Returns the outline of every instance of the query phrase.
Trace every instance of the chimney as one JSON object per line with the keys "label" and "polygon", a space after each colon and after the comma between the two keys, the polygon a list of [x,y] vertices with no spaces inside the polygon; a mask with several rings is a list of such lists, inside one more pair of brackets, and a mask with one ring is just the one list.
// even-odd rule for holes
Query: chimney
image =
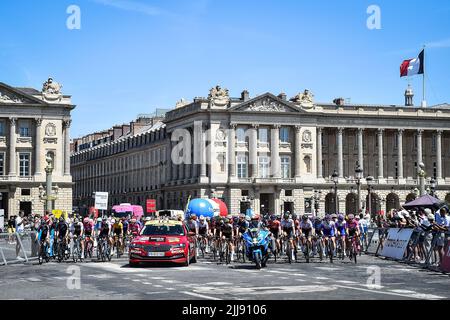
{"label": "chimney", "polygon": [[244,102],[249,100],[249,92],[246,90],[244,90],[241,94],[241,100],[245,101]]}
{"label": "chimney", "polygon": [[345,104],[345,99],[343,98],[337,98],[333,100],[333,103],[337,105],[338,106],[344,106]]}
{"label": "chimney", "polygon": [[286,94],[282,92],[282,94],[281,92],[278,96],[278,98],[284,101],[288,100],[287,99],[287,98]]}
{"label": "chimney", "polygon": [[414,105],[413,101],[414,93],[412,88],[409,84],[408,87],[405,91],[405,106],[408,107],[413,107]]}

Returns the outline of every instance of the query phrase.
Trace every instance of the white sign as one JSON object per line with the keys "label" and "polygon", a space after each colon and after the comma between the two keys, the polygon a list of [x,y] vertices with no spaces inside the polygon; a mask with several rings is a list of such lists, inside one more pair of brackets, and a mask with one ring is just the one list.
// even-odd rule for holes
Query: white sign
{"label": "white sign", "polygon": [[3,229],[4,227],[4,209],[0,209],[0,229]]}
{"label": "white sign", "polygon": [[107,210],[108,208],[108,192],[95,192],[95,209],[102,210]]}
{"label": "white sign", "polygon": [[380,256],[389,257],[395,259],[403,259],[406,248],[413,232],[413,229],[405,229],[393,228],[389,230],[388,235],[383,244],[383,249]]}

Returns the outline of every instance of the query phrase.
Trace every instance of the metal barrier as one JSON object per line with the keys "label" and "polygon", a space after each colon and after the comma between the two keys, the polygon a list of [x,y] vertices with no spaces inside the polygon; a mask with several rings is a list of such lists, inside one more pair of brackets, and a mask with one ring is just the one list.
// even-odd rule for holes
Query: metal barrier
{"label": "metal barrier", "polygon": [[37,258],[38,248],[37,236],[37,232],[33,231],[28,232],[20,233],[0,233],[0,265],[6,265],[14,263],[18,263],[29,262],[29,261]]}
{"label": "metal barrier", "polygon": [[[419,228],[416,228],[412,233],[407,245],[403,258],[394,260],[405,263],[415,265],[435,271],[443,272],[447,273],[448,271],[442,269],[438,264],[442,262],[439,253],[441,253],[443,259],[448,259],[450,256],[449,244],[450,240],[450,232],[438,232],[434,231],[428,232],[423,231]],[[383,244],[389,232],[389,228],[369,228],[368,234],[369,244],[366,254],[372,254],[376,256],[379,256],[383,248]]]}

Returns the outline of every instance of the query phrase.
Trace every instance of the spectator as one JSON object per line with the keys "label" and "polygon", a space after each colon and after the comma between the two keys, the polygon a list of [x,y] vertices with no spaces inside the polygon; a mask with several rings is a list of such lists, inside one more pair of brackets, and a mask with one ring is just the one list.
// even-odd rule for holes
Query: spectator
{"label": "spectator", "polygon": [[436,219],[436,224],[435,222],[434,230],[437,232],[436,237],[437,237],[436,242],[436,251],[438,252],[439,258],[439,266],[443,259],[444,255],[444,248],[446,240],[447,238],[445,233],[449,231],[450,223],[450,217],[448,216],[445,208],[442,208],[439,212],[438,219],[440,220]]}

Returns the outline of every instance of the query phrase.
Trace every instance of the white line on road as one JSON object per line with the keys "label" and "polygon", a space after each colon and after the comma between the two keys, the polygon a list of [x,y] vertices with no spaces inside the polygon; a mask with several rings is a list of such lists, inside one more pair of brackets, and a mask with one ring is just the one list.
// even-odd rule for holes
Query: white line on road
{"label": "white line on road", "polygon": [[412,294],[405,294],[390,292],[386,291],[374,290],[359,288],[352,287],[339,285],[335,285],[335,287],[348,289],[374,293],[389,295],[398,296],[409,298],[421,299],[426,300],[430,300],[445,299],[445,297],[437,296],[429,294],[422,294],[418,293]]}
{"label": "white line on road", "polygon": [[211,300],[221,300],[221,299],[209,296],[204,295],[191,292],[183,291],[180,293],[184,293],[184,294],[197,297]]}
{"label": "white line on road", "polygon": [[147,282],[143,282],[143,284],[148,285],[152,285],[152,283]]}

